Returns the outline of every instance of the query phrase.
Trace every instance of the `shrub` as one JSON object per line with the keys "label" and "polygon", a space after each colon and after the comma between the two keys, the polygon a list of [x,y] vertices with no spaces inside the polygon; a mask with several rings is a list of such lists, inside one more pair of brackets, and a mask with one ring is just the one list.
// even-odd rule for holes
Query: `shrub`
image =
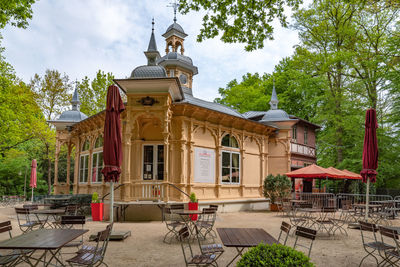
{"label": "shrub", "polygon": [[270,198],[271,203],[275,205],[277,198],[283,199],[283,198],[287,197],[290,191],[292,184],[290,180],[286,175],[282,175],[278,174],[279,175],[274,176],[270,173],[264,180],[263,193],[266,198]]}
{"label": "shrub", "polygon": [[197,202],[196,196],[194,192],[190,194],[190,202],[194,203]]}
{"label": "shrub", "polygon": [[260,267],[264,266],[273,267],[296,267],[300,266],[307,267],[311,267],[315,265],[309,261],[311,260],[301,252],[297,251],[292,248],[279,244],[266,245],[261,243],[257,246],[247,251],[237,263],[237,267]]}
{"label": "shrub", "polygon": [[96,192],[95,191],[92,195],[92,203],[100,203],[98,196],[98,193]]}

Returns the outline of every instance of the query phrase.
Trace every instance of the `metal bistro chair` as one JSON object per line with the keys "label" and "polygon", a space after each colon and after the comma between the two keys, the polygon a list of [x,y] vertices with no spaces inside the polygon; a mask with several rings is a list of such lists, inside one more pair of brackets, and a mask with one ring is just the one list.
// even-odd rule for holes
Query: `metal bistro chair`
{"label": "metal bistro chair", "polygon": [[186,267],[187,266],[210,266],[208,265],[214,266],[218,266],[217,262],[216,264],[217,255],[212,253],[208,254],[198,254],[194,255],[193,252],[192,248],[190,244],[190,232],[187,226],[184,226],[178,233],[185,262]]}
{"label": "metal bistro chair", "polygon": [[216,210],[213,208],[204,208],[198,219],[194,224],[196,225],[200,237],[205,240],[209,234],[210,234],[213,239],[217,237],[217,236],[213,228],[215,223],[216,217]]}
{"label": "metal bistro chair", "polygon": [[96,246],[87,246],[83,245],[81,249],[78,251],[76,256],[70,259],[66,260],[70,266],[78,265],[79,266],[98,266],[102,264],[109,266],[104,262],[104,258],[108,244],[112,229],[113,223],[112,223],[107,226],[105,230],[98,232],[96,239]]}
{"label": "metal bistro chair", "polygon": [[[81,227],[82,230],[85,223],[86,223],[85,216],[83,215],[79,215],[75,216],[71,215],[62,215],[61,218],[60,224],[61,228],[71,229],[75,226],[78,225],[82,226]],[[81,237],[81,240],[77,241],[72,241],[63,246],[65,247],[77,247],[77,248],[83,245],[83,234]]]}
{"label": "metal bistro chair", "polygon": [[[163,211],[164,216],[164,220],[168,231],[165,235],[163,241],[165,243],[171,244],[172,238],[177,238],[178,240],[179,236],[178,233],[181,228],[185,226],[185,222],[183,222],[181,217],[177,214],[172,213],[171,208],[164,208],[164,213]],[[167,239],[168,240],[170,241],[168,243]]]}
{"label": "metal bistro chair", "polygon": [[[385,266],[383,265],[386,265],[381,263],[383,262],[387,263],[391,266],[398,266],[397,263],[400,259],[400,246],[399,235],[397,230],[381,226],[380,225],[379,230],[379,231],[381,235],[381,239],[382,243],[388,245],[388,246],[393,245],[393,249],[388,249],[384,250],[384,257],[381,255],[384,259],[383,260],[379,265]],[[385,239],[389,241],[390,243],[391,244],[385,243]]]}
{"label": "metal bistro chair", "polygon": [[[15,266],[21,262],[23,261],[23,254],[25,254],[25,255],[33,252],[33,250],[24,250],[24,253],[20,253],[22,252],[14,249],[12,252],[5,254],[0,254],[0,266]],[[0,233],[4,233],[8,231],[10,239],[12,238],[11,230],[12,230],[11,222],[10,221],[0,222]]]}
{"label": "metal bistro chair", "polygon": [[24,233],[28,232],[32,230],[37,227],[38,228],[40,228],[42,224],[41,222],[36,220],[32,220],[30,217],[30,210],[32,209],[26,208],[15,208],[15,211],[17,215],[17,219],[20,230]]}
{"label": "metal bistro chair", "polygon": [[[317,231],[313,229],[305,228],[306,227],[297,226],[295,234],[296,236],[295,242],[293,247],[295,250],[297,246],[299,246],[308,249],[308,257],[310,257],[310,255],[312,248],[313,243],[316,237]],[[298,239],[299,237],[303,237],[303,238],[311,240],[308,246],[305,244],[300,244],[298,243]]]}
{"label": "metal bistro chair", "polygon": [[[291,229],[291,225],[284,221],[282,221],[280,229],[281,230],[278,238],[278,242],[281,244],[286,245],[289,234]],[[282,236],[285,235],[285,237]],[[282,242],[283,240],[283,244]]]}
{"label": "metal bistro chair", "polygon": [[373,254],[377,252],[378,252],[378,255],[385,260],[385,256],[383,253],[387,250],[391,250],[395,248],[392,246],[379,241],[377,241],[376,234],[377,230],[378,232],[378,227],[374,224],[363,221],[359,221],[361,235],[363,247],[364,249],[367,253],[367,255],[363,257],[361,261],[359,266],[362,266],[363,261],[369,256],[372,256],[375,260],[377,265],[379,266],[379,262],[377,257]]}
{"label": "metal bistro chair", "polygon": [[222,244],[213,243],[211,244],[202,244],[202,242],[199,237],[199,232],[197,227],[195,224],[194,229],[195,227],[196,238],[198,242],[200,249],[201,253],[204,254],[215,254],[216,256],[215,260],[217,260],[224,252],[224,250]]}

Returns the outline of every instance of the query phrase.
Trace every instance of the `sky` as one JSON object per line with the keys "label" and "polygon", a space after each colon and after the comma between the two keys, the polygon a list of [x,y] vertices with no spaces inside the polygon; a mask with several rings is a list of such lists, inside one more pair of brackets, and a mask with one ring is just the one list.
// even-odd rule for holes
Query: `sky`
{"label": "sky", "polygon": [[[171,0],[67,0],[61,1],[41,0],[33,5],[33,17],[26,30],[8,26],[3,31],[2,46],[6,49],[4,53],[6,59],[14,68],[19,78],[28,83],[35,73],[43,75],[46,69],[55,69],[68,75],[72,81],[80,80],[86,76],[93,79],[98,69],[113,73],[116,78],[127,78],[135,67],[147,64],[146,58],[143,53],[147,48],[151,32],[151,19],[155,18],[155,33],[157,46],[161,56],[165,55],[165,41],[162,35],[173,21],[173,9],[167,6]],[[297,34],[294,30],[282,28],[275,22],[274,41],[265,41],[265,47],[261,50],[246,52],[243,44],[226,44],[216,38],[198,43],[196,37],[201,28],[203,12],[192,12],[187,15],[177,14],[177,21],[188,35],[185,40],[185,55],[192,58],[194,65],[198,67],[199,74],[193,77],[193,95],[199,98],[212,101],[219,96],[218,89],[234,79],[240,80],[247,73],[271,73],[281,59],[291,55],[298,40]]]}

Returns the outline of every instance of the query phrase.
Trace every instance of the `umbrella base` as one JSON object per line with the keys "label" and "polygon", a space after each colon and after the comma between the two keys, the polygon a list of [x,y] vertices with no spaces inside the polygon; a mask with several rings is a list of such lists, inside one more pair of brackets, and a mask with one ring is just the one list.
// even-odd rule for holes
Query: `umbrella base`
{"label": "umbrella base", "polygon": [[[112,231],[110,236],[109,239],[111,241],[120,241],[125,239],[131,236],[131,231]],[[97,235],[97,234],[95,235],[90,235],[89,240],[90,241],[94,241],[96,239]]]}

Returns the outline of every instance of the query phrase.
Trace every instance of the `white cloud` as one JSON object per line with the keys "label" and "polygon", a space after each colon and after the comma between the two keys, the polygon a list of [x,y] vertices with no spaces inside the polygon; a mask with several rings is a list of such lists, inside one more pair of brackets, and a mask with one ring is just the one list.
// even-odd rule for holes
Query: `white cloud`
{"label": "white cloud", "polygon": [[[2,45],[6,47],[5,57],[15,68],[18,76],[27,82],[36,73],[43,74],[46,69],[56,69],[69,75],[72,80],[81,79],[85,76],[93,77],[98,69],[114,73],[115,77],[123,78],[129,75],[135,67],[147,63],[143,53],[147,48],[151,30],[151,19],[155,16],[156,26],[155,32],[159,51],[163,56],[165,49],[164,39],[161,35],[172,22],[173,14],[172,9],[168,6],[169,0],[146,1],[100,0],[92,0],[82,1],[78,0],[62,1],[41,0],[33,5],[33,18],[26,30],[7,27],[3,33],[3,40]],[[294,45],[298,42],[297,34],[291,30],[275,27],[274,41],[266,41],[264,49],[252,52],[245,52],[243,44],[224,44],[217,38],[199,43],[195,41],[201,26],[202,13],[191,13],[186,16],[178,15],[178,21],[189,35],[185,42],[185,55],[190,56],[195,64],[199,69],[199,74],[194,78],[193,91],[196,96],[211,101],[218,96],[218,87],[225,87],[228,82],[235,78],[240,80],[242,75],[248,72],[271,72],[276,64],[283,58],[292,54]]]}

